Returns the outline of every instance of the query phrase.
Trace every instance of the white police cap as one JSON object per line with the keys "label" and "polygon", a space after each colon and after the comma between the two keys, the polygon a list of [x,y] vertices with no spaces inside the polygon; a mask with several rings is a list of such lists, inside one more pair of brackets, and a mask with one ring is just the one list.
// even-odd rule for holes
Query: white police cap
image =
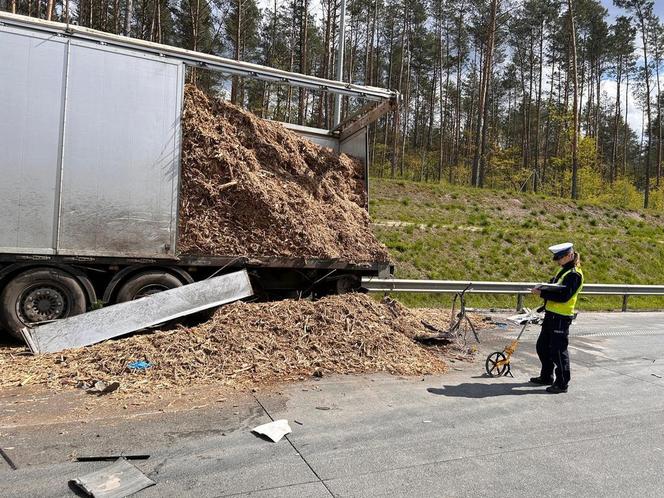
{"label": "white police cap", "polygon": [[551,246],[547,249],[553,253],[553,259],[555,260],[559,259],[569,253],[573,248],[573,244],[570,242],[566,242],[564,243],[558,244]]}

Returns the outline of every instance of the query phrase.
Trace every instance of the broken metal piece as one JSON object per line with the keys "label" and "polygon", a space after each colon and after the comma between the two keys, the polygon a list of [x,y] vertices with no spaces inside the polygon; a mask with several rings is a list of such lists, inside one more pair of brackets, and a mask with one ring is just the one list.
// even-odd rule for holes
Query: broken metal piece
{"label": "broken metal piece", "polygon": [[12,470],[17,470],[17,467],[7,453],[1,448],[0,449],[0,456],[5,460]]}
{"label": "broken metal piece", "polygon": [[120,383],[116,381],[108,384],[102,381],[96,381],[92,386],[86,389],[87,394],[95,394],[100,396],[106,394],[110,393],[116,390],[120,387]]}
{"label": "broken metal piece", "polygon": [[264,436],[268,438],[274,442],[278,442],[283,436],[292,432],[287,420],[285,419],[282,419],[267,423],[254,428],[251,432]]}
{"label": "broken metal piece", "polygon": [[157,293],[135,300],[117,304],[33,328],[21,329],[24,339],[33,353],[50,353],[90,345],[181,317],[248,297],[254,294],[246,269],[191,284]]}
{"label": "broken metal piece", "polygon": [[150,458],[150,455],[146,454],[138,454],[136,455],[114,455],[100,456],[78,457],[74,460],[78,462],[103,461],[115,461],[121,458],[128,460],[145,460]]}
{"label": "broken metal piece", "polygon": [[130,463],[124,458],[119,458],[116,462],[105,468],[71,480],[70,483],[76,486],[92,497],[101,498],[118,498],[125,497],[148,487],[155,485],[156,483],[143,474],[139,469]]}
{"label": "broken metal piece", "polygon": [[523,313],[521,313],[507,317],[507,320],[519,325],[530,324],[535,324],[540,322],[542,318],[536,311],[534,312],[528,308],[523,308]]}
{"label": "broken metal piece", "polygon": [[414,340],[428,346],[442,345],[446,345],[451,343],[457,338],[456,334],[447,332],[436,335],[418,335],[414,337]]}
{"label": "broken metal piece", "polygon": [[431,324],[424,320],[421,320],[421,324],[428,330],[434,333],[439,334],[443,334],[447,332],[447,331],[441,329]]}

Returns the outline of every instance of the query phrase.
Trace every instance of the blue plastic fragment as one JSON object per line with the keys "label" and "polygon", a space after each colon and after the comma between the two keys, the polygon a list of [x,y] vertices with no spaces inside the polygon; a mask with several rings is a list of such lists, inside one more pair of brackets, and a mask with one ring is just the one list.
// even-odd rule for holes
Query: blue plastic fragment
{"label": "blue plastic fragment", "polygon": [[144,370],[151,367],[151,363],[142,360],[140,361],[135,361],[128,364],[128,368],[136,370]]}

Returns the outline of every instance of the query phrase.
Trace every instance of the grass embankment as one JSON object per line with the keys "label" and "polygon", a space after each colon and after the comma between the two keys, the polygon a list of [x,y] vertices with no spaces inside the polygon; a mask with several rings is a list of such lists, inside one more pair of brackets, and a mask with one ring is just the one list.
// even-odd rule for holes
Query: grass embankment
{"label": "grass embankment", "polygon": [[[664,284],[664,213],[646,210],[636,211],[537,195],[398,181],[372,179],[370,209],[377,237],[387,245],[396,264],[396,277],[454,280],[547,281],[557,269],[546,247],[559,242],[572,241],[580,253],[587,283]],[[621,298],[610,296],[580,296],[579,309],[596,310],[621,308]],[[412,306],[449,306],[452,296],[407,294],[398,296],[405,303]],[[474,295],[469,298],[469,306],[514,308],[516,296],[488,296]],[[629,309],[664,309],[664,297],[630,297]],[[538,300],[527,298],[525,306],[538,306]]]}

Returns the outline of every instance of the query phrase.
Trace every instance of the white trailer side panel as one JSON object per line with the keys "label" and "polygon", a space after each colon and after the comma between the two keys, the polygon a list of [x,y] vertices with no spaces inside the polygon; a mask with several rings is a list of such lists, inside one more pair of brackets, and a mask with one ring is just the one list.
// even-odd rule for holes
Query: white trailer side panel
{"label": "white trailer side panel", "polygon": [[6,27],[0,33],[0,252],[51,254],[55,252],[55,242],[58,171],[60,163],[66,45],[63,39],[49,35],[30,34]]}
{"label": "white trailer side panel", "polygon": [[61,219],[58,252],[62,254],[119,255],[174,255],[177,224],[177,198],[180,152],[180,125],[183,85],[183,64],[168,62],[151,55],[109,47],[90,42],[74,41],[71,46],[68,81]]}
{"label": "white trailer side panel", "polygon": [[175,252],[177,225],[181,114],[183,93],[184,67],[182,63],[133,50],[109,47],[99,42],[73,39],[32,29],[0,25],[0,252],[20,253],[136,257],[172,256]]}

